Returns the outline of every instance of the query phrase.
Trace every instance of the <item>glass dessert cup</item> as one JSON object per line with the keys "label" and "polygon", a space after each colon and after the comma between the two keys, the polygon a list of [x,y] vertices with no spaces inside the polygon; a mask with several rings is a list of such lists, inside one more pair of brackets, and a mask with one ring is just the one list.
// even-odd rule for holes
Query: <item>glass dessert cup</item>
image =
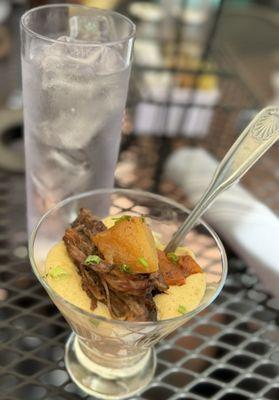
{"label": "glass dessert cup", "polygon": [[83,207],[88,208],[96,215],[101,218],[111,215],[127,214],[139,216],[143,215],[153,231],[163,244],[167,244],[173,234],[186,217],[189,211],[179,204],[171,200],[155,194],[135,190],[113,189],[100,189],[74,196],[62,201],[44,215],[31,235],[29,250],[33,271],[53,301],[70,325],[73,331],[66,344],[65,359],[66,367],[73,381],[85,392],[98,398],[109,399],[123,399],[131,396],[147,386],[153,377],[156,365],[156,358],[153,346],[159,341],[180,326],[184,324],[213,302],[220,292],[224,284],[227,272],[227,263],[225,251],[221,242],[216,234],[208,225],[201,221],[187,236],[185,240],[181,245],[186,246],[193,250],[197,260],[205,273],[206,281],[206,289],[205,294],[199,306],[193,310],[173,319],[145,322],[133,322],[107,319],[88,312],[68,302],[54,291],[47,283],[43,277],[45,272],[45,261],[50,250],[55,244],[61,241],[65,230],[78,214],[79,209]]}

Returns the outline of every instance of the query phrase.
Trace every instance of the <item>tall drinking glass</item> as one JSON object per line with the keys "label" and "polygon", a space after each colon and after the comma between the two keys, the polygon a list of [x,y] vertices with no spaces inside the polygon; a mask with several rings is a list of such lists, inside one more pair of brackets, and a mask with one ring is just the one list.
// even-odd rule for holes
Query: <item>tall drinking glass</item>
{"label": "tall drinking glass", "polygon": [[135,34],[135,25],[127,18],[115,12],[75,5],[61,5],[41,6],[33,9],[23,15],[21,22],[23,91],[27,194],[28,228],[30,232],[36,221],[52,206],[66,197],[86,190],[98,188],[108,188],[113,186],[115,166],[118,154],[121,130],[121,123],[126,100],[131,64],[132,51]]}
{"label": "tall drinking glass", "polygon": [[[73,331],[66,344],[65,363],[70,376],[77,385],[87,393],[99,398],[107,399],[123,399],[131,396],[141,390],[152,380],[156,364],[156,357],[152,347],[164,337],[180,326],[186,323],[185,329],[187,329],[187,322],[214,301],[222,289],[226,277],[227,269],[226,255],[223,246],[215,232],[203,222],[199,223],[187,236],[183,244],[194,250],[198,261],[203,269],[206,279],[206,290],[199,306],[195,309],[181,316],[167,320],[144,322],[133,322],[108,319],[87,312],[68,302],[51,288],[44,278],[46,257],[52,246],[61,240],[65,230],[76,217],[81,207],[89,208],[95,214],[100,216],[126,214],[138,216],[143,215],[147,218],[151,229],[159,235],[162,243],[167,243],[176,229],[184,221],[189,211],[182,206],[164,197],[145,192],[119,189],[109,190],[105,189],[88,192],[66,199],[50,210],[41,220],[33,232],[29,246],[30,258],[34,272],[56,305],[69,323]],[[104,203],[109,206],[105,214],[100,211],[100,206]]]}

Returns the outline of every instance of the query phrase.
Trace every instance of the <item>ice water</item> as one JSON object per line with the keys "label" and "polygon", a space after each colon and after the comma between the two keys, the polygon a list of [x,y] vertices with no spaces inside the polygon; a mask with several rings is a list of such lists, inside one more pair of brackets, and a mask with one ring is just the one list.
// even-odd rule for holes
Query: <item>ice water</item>
{"label": "ice water", "polygon": [[73,194],[98,188],[105,188],[113,186],[115,164],[116,164],[120,140],[121,126],[126,99],[130,70],[130,66],[126,65],[117,46],[110,47],[109,45],[81,46],[79,42],[67,37],[60,37],[58,42],[48,43],[31,41],[28,56],[23,56],[22,62],[23,80],[26,166],[28,222],[29,232],[42,214],[59,201]]}

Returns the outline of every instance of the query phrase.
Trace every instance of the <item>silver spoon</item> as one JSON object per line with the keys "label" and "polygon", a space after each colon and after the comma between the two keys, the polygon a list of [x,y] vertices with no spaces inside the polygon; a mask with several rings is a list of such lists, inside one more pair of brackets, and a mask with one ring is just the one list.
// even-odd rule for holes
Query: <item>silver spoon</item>
{"label": "silver spoon", "polygon": [[218,195],[230,187],[244,175],[254,164],[279,138],[279,107],[274,106],[270,106],[265,108],[255,116],[255,117],[245,129],[229,150],[217,168],[210,184],[201,198],[185,221],[175,233],[165,249],[165,253],[173,252],[193,227],[201,216],[213,202]]}

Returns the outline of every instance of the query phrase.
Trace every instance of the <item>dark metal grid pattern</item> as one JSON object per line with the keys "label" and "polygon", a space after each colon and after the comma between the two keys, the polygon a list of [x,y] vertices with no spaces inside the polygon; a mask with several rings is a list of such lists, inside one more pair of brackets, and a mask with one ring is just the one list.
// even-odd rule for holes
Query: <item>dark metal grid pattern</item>
{"label": "dark metal grid pattern", "polygon": [[[248,124],[256,110],[263,106],[232,67],[232,58],[231,54],[221,41],[218,35],[219,24],[222,19],[222,14],[228,3],[222,0],[216,11],[212,16],[208,31],[205,35],[200,56],[200,65],[195,69],[187,68],[184,64],[180,65],[180,60],[185,58],[185,51],[187,42],[183,36],[183,25],[176,20],[172,39],[166,39],[160,35],[160,30],[140,30],[140,37],[157,43],[159,49],[165,54],[170,51],[172,55],[172,67],[164,65],[154,66],[146,66],[134,64],[134,76],[131,94],[128,98],[132,114],[133,107],[143,100],[147,104],[156,104],[161,106],[153,122],[155,132],[159,131],[162,136],[159,140],[154,137],[146,141],[146,138],[128,139],[129,144],[140,145],[146,148],[152,147],[153,157],[158,158],[158,162],[153,173],[153,183],[151,175],[147,173],[141,183],[155,191],[161,190],[162,183],[160,180],[164,162],[169,153],[176,147],[188,145],[204,147],[218,159],[222,158],[244,127]],[[186,102],[175,102],[175,105],[181,108],[183,116],[176,122],[176,137],[171,140],[163,137],[170,115],[170,108],[174,103],[172,99],[173,89],[173,82],[171,78],[166,97],[161,101],[154,101],[153,97],[145,94],[142,100],[140,89],[146,73],[151,71],[155,74],[167,73],[172,78],[182,77],[188,88],[192,93]],[[277,157],[278,146],[274,146],[254,167],[252,171],[247,174],[243,180],[244,185],[258,198],[265,203],[277,213],[279,213],[279,194],[278,190],[279,178],[277,164]],[[208,109],[212,111],[213,115],[207,134],[203,139],[182,137],[180,129],[183,122],[187,122],[189,108],[194,105],[196,109]],[[213,106],[199,103],[195,98],[195,93],[198,86],[198,79],[209,75],[215,76],[220,96],[218,103]],[[142,168],[140,174],[149,169],[150,163],[146,155],[139,163]],[[182,10],[188,6],[188,2],[184,1],[179,3]],[[129,187],[128,178],[124,185]],[[132,161],[128,155],[130,166]],[[120,11],[127,12],[125,8]]]}
{"label": "dark metal grid pattern", "polygon": [[[279,303],[266,294],[255,276],[247,271],[244,263],[229,253],[229,276],[224,289],[216,302],[186,325],[170,335],[157,346],[158,364],[155,378],[151,385],[133,400],[198,400],[207,399],[232,400],[259,399],[274,400],[279,398]],[[0,173],[0,400],[68,400],[80,398],[90,399],[70,381],[64,366],[64,344],[69,332],[69,328],[31,272],[27,257],[25,225],[24,183],[21,176]],[[208,136],[202,141],[179,138],[171,141],[166,138],[136,138],[130,135],[126,138],[117,172],[118,184],[123,187],[130,187],[155,190],[188,205],[186,195],[171,183],[160,178],[165,158],[173,149],[182,145],[202,145],[220,159],[239,132],[244,109],[256,108],[256,103],[241,82],[230,72],[230,61],[220,52],[213,55],[218,67],[217,73],[221,92],[221,100],[216,107]],[[246,179],[247,186],[274,209],[278,211],[278,177],[275,166],[275,150],[260,162]],[[261,185],[257,185],[261,177]]]}
{"label": "dark metal grid pattern", "polygon": [[[279,303],[266,294],[255,276],[247,271],[244,264],[230,253],[230,274],[223,291],[215,303],[187,324],[166,338],[157,346],[158,364],[155,378],[151,385],[133,400],[215,399],[230,400],[255,398],[260,399],[278,399],[279,383],[279,317],[278,313]],[[0,400],[73,400],[79,398],[89,399],[70,380],[64,366],[63,356],[65,340],[69,333],[69,328],[31,272],[27,256],[24,220],[24,189],[22,177],[1,173],[0,178],[0,337]],[[146,152],[146,147],[131,145],[125,152],[139,152],[138,157],[152,176],[152,159],[155,164],[157,159]],[[169,183],[162,181],[162,191],[181,201],[186,201],[185,196]],[[139,174],[138,180],[134,177],[133,185],[147,189],[152,181],[146,181],[146,174]],[[121,182],[120,169],[126,168],[121,161],[118,173]],[[148,139],[144,145],[152,149],[148,144]],[[127,176],[127,170],[123,175]]]}
{"label": "dark metal grid pattern", "polygon": [[[213,48],[210,59],[216,69],[213,73],[218,80],[218,87],[221,95],[217,105],[209,107],[213,114],[206,136],[202,138],[188,138],[181,136],[178,131],[176,136],[171,138],[165,137],[162,130],[162,137],[152,136],[148,138],[140,136],[136,137],[131,136],[125,137],[129,146],[148,148],[149,152],[144,154],[144,158],[138,161],[142,168],[140,174],[145,172],[146,177],[144,185],[148,188],[152,178],[150,174],[150,162],[148,158],[151,153],[154,158],[158,159],[157,168],[153,175],[154,181],[151,185],[153,190],[158,191],[160,187],[160,177],[165,160],[172,150],[181,146],[200,146],[206,149],[218,159],[221,159],[232,144],[260,107],[256,100],[239,77],[230,72],[230,58],[225,49],[220,48],[217,50]],[[279,194],[278,190],[279,178],[277,164],[278,145],[274,145],[269,151],[253,168],[243,179],[243,184],[260,200],[269,206],[275,213],[279,213]],[[172,103],[167,101],[157,103],[150,100],[150,104],[159,104],[165,108],[158,111],[158,126],[162,127],[162,118],[166,127],[169,116],[169,108]],[[168,71],[175,75],[178,71],[161,68],[144,68],[136,67],[137,74],[133,82],[137,81],[140,85],[142,75],[147,71],[159,72]],[[134,111],[133,106],[138,104],[140,100],[134,87],[129,97],[130,111],[132,115]],[[192,78],[197,74],[193,71],[182,70],[184,77]],[[183,108],[185,114],[191,105],[180,103],[179,106]],[[199,71],[199,76],[207,75],[207,70]],[[201,104],[195,103],[195,107],[201,109],[205,107]],[[145,97],[144,101],[148,103],[149,99]],[[125,186],[129,187],[128,178]],[[128,154],[130,165],[132,161]],[[124,149],[128,146],[124,143]]]}

